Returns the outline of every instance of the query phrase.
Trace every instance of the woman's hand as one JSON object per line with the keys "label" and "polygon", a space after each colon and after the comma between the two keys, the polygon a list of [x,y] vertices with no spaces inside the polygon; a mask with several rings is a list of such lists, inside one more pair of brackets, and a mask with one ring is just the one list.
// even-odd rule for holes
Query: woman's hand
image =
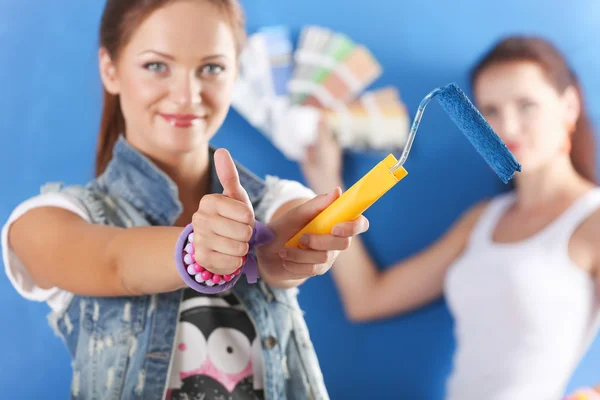
{"label": "woman's hand", "polygon": [[334,226],[330,234],[306,234],[302,240],[305,249],[285,247],[285,243],[339,197],[342,192],[337,188],[327,194],[321,195],[292,208],[270,223],[268,226],[275,235],[275,239],[270,243],[257,249],[258,262],[260,276],[271,286],[282,288],[296,286],[308,278],[318,275],[323,275],[330,269],[340,252],[348,248],[353,237],[364,232],[368,229],[368,221],[363,215],[353,221],[340,223]]}
{"label": "woman's hand", "polygon": [[301,169],[306,180],[309,186],[317,193],[325,193],[337,187],[342,187],[342,159],[343,153],[341,148],[324,122],[320,122],[319,131],[316,142],[309,147],[305,158],[300,164]]}
{"label": "woman's hand", "polygon": [[233,273],[242,266],[243,258],[248,252],[254,225],[254,211],[247,193],[240,183],[238,173],[230,154],[224,149],[218,149],[214,155],[216,171],[220,182],[224,189],[223,194],[214,194],[206,195],[201,199],[198,211],[192,216],[192,223],[194,230],[195,261],[210,272],[222,275],[228,275]]}

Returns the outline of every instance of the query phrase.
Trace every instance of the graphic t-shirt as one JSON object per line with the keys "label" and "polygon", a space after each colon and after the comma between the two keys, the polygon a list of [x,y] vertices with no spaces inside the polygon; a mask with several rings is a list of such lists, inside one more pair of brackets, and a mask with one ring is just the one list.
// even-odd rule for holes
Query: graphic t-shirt
{"label": "graphic t-shirt", "polygon": [[186,288],[181,306],[179,324],[172,362],[166,400],[189,400],[193,399],[212,400],[263,400],[263,363],[261,346],[252,322],[234,294],[230,291],[215,295],[206,295]]}
{"label": "graphic t-shirt", "polygon": [[[204,295],[186,288],[181,306],[176,339],[171,359],[170,374],[167,384],[166,400],[262,400],[264,381],[263,364],[261,344],[252,322],[242,306],[231,292],[218,295]],[[8,235],[11,225],[27,211],[40,207],[56,207],[70,211],[86,221],[92,222],[86,209],[76,198],[63,192],[38,195],[25,201],[15,208],[2,228],[1,239],[2,256],[7,276],[16,290],[26,299],[46,302],[55,313],[61,313],[69,306],[74,294],[58,287],[47,289],[37,286],[10,245]],[[313,198],[315,193],[297,182],[267,176],[266,183],[267,189],[260,208],[254,211],[261,220],[268,222],[279,207],[290,200]]]}

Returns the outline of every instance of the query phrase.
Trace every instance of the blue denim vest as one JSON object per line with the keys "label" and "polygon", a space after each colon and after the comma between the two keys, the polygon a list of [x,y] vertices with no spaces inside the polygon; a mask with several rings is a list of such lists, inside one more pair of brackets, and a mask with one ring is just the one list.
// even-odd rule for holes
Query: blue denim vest
{"label": "blue denim vest", "polygon": [[[66,345],[72,358],[73,377],[71,399],[125,399],[162,400],[166,390],[169,366],[173,350],[183,289],[175,292],[135,297],[97,297],[75,296],[64,312],[50,314],[49,321]],[[329,399],[318,362],[297,298],[297,289],[281,290],[267,286],[263,281],[250,286],[242,277],[232,291],[243,305],[255,327],[262,344],[265,371],[264,394],[268,400],[293,399]],[[47,184],[42,191],[47,192],[61,190],[74,196],[82,202],[94,223],[124,227],[156,225],[172,226],[182,211],[175,183],[121,137],[114,148],[113,159],[103,174],[84,187],[76,186],[63,187],[59,184]],[[256,209],[265,194],[266,184],[238,164],[240,180]],[[222,189],[212,166],[212,153],[211,149],[211,192],[220,193]]]}

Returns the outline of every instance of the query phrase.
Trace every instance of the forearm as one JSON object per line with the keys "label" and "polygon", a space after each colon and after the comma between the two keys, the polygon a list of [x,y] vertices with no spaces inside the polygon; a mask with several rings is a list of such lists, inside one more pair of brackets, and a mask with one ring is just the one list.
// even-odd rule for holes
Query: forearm
{"label": "forearm", "polygon": [[[364,245],[363,240],[359,237],[353,238],[351,246],[346,250],[341,252],[336,259],[332,272],[336,286],[341,295],[343,304],[347,314],[353,319],[362,319],[363,311],[366,307],[366,303],[371,296],[373,288],[376,288],[376,283],[379,278],[380,272],[374,264]],[[326,174],[318,179],[314,179],[310,183],[311,187],[318,193],[325,193],[335,187],[344,187],[341,177],[337,177],[330,174]]]}
{"label": "forearm", "polygon": [[[119,234],[115,236],[110,245],[109,251],[115,263],[117,272],[125,289],[132,295],[138,295],[169,292],[186,286],[176,269],[174,259],[175,244],[181,232],[181,228],[165,227],[141,227],[122,230]],[[280,289],[286,289],[298,286],[304,283],[305,279],[291,280],[279,280],[271,278],[266,271],[262,271],[261,277],[268,285]]]}
{"label": "forearm", "polygon": [[355,237],[347,250],[341,252],[338,256],[332,269],[335,284],[340,294],[344,308],[350,319],[356,320],[369,319],[366,315],[369,311],[369,303],[378,287],[378,283],[381,278],[381,273],[378,269],[369,255],[365,247],[363,242],[359,237]]}
{"label": "forearm", "polygon": [[[339,254],[332,270],[336,286],[341,295],[343,304],[347,314],[353,319],[362,319],[364,314],[363,310],[367,308],[368,299],[372,297],[373,292],[377,287],[377,283],[381,276],[381,272],[377,268],[369,254],[361,238],[355,236],[349,248]],[[334,187],[345,188],[340,177],[330,177],[326,179],[322,179],[317,182],[313,182],[317,189],[330,190]]]}
{"label": "forearm", "polygon": [[175,244],[182,231],[180,227],[134,227],[136,228],[123,229],[113,237],[106,247],[110,262],[115,266],[116,273],[125,290],[132,295],[139,295],[168,292],[183,288],[185,284],[176,268],[174,258]]}
{"label": "forearm", "polygon": [[391,317],[410,311],[427,304],[439,298],[443,293],[443,285],[447,268],[460,252],[461,248],[450,241],[444,240],[403,261],[397,263],[380,272],[369,255],[360,239],[354,238],[350,248],[340,254],[333,269],[333,274],[347,313],[350,319],[357,321],[364,321]]}

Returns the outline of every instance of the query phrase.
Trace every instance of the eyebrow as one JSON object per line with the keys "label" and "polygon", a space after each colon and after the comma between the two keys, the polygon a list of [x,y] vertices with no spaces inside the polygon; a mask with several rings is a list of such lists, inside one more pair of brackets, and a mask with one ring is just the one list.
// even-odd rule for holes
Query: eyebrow
{"label": "eyebrow", "polygon": [[[162,52],[154,50],[145,50],[139,53],[138,54],[138,55],[149,54],[147,53],[155,54],[168,59],[173,60],[175,59],[175,57],[169,54]],[[224,58],[229,58],[224,54],[213,54],[215,55],[210,55],[203,58],[202,61],[205,61],[213,59]]]}
{"label": "eyebrow", "polygon": [[493,110],[497,110],[497,108],[495,105],[491,104],[481,104],[483,105],[479,106],[480,111],[485,112],[483,113],[488,112]]}

